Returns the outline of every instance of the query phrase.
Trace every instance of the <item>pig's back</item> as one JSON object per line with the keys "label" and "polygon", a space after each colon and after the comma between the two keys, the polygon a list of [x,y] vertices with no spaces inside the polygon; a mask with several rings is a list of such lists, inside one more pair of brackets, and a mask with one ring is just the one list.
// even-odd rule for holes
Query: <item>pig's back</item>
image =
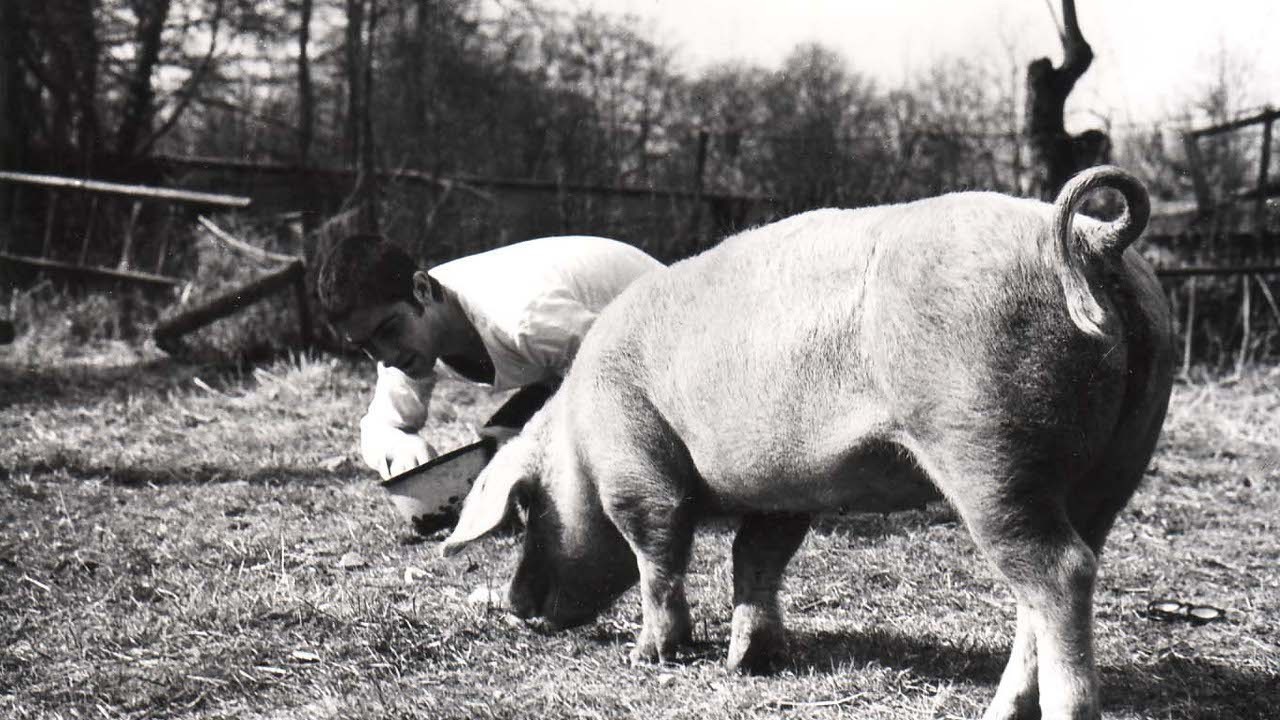
{"label": "pig's back", "polygon": [[709,251],[642,278],[605,310],[575,361],[645,397],[685,444],[700,473],[712,484],[744,471],[763,475],[824,473],[855,437],[891,431],[919,409],[899,404],[897,398],[915,398],[909,386],[954,373],[957,364],[980,362],[986,342],[969,332],[975,317],[993,311],[991,288],[1012,282],[1031,283],[1041,295],[1057,292],[1056,278],[1039,264],[1040,237],[1048,233],[1047,205],[990,194],[971,193],[882,208],[813,211],[734,236]]}

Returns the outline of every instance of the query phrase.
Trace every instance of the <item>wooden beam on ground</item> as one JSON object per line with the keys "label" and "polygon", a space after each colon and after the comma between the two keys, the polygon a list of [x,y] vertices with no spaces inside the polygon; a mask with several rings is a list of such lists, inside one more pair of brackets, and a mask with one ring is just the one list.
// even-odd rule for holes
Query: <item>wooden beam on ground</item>
{"label": "wooden beam on ground", "polygon": [[236,238],[220,228],[206,217],[197,215],[197,222],[217,240],[230,250],[250,257],[262,262],[287,263],[294,262],[299,260],[298,256],[278,254],[258,248]]}
{"label": "wooden beam on ground", "polygon": [[[238,287],[233,288],[197,306],[184,311],[157,324],[153,335],[159,348],[172,354],[180,350],[182,337],[215,321],[235,313],[261,300],[271,294],[304,282],[305,273],[304,264],[300,261],[294,261],[282,268],[263,275]],[[305,303],[299,310],[305,332],[309,332],[309,319]],[[305,300],[304,294],[297,293],[299,300]]]}
{"label": "wooden beam on ground", "polygon": [[248,197],[136,185],[132,185],[57,176],[4,171],[0,171],[0,181],[5,181],[58,188],[119,195],[131,197],[225,208],[243,208],[249,206],[252,200]]}
{"label": "wooden beam on ground", "polygon": [[182,282],[178,279],[134,270],[126,270],[77,265],[77,264],[43,258],[0,252],[0,261],[5,261],[45,270],[59,272],[75,276],[104,278],[146,285],[165,287],[176,287]]}

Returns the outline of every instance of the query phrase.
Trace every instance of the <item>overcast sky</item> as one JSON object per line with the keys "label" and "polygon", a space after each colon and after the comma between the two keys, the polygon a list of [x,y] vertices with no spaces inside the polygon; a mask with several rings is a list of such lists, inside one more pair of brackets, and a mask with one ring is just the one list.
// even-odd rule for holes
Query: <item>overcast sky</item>
{"label": "overcast sky", "polygon": [[[712,63],[743,60],[774,69],[798,42],[817,41],[842,53],[854,69],[878,79],[883,87],[897,86],[907,77],[946,57],[988,58],[1004,67],[1024,67],[1030,59],[1046,55],[1060,63],[1061,51],[1053,19],[1045,0],[553,0],[561,6],[634,14],[651,21],[655,36],[674,46],[686,69],[695,71]],[[1082,31],[1095,51],[1095,62],[1071,96],[1069,124],[1090,124],[1090,113],[1100,113],[1119,123],[1145,123],[1181,112],[1184,101],[1209,82],[1222,48],[1253,78],[1245,95],[1247,106],[1280,105],[1280,0],[1076,0]],[[1055,14],[1061,2],[1053,0]]]}

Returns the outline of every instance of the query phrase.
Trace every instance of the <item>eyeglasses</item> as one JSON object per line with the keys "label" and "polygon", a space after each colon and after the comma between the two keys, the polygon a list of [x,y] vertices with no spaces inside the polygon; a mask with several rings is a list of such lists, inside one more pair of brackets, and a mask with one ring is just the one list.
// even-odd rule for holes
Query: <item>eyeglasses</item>
{"label": "eyeglasses", "polygon": [[402,323],[399,313],[392,313],[385,317],[366,338],[358,339],[347,336],[346,340],[374,361],[384,361],[389,354],[385,355],[378,350],[388,348],[399,336]]}
{"label": "eyeglasses", "polygon": [[1170,599],[1157,599],[1149,603],[1144,614],[1149,619],[1161,621],[1188,621],[1194,624],[1203,624],[1225,618],[1225,610],[1206,605],[1197,605]]}

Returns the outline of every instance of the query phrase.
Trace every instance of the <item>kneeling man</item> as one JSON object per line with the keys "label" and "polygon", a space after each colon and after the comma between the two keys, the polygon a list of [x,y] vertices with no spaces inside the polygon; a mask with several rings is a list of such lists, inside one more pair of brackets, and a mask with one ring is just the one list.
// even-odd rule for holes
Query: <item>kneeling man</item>
{"label": "kneeling man", "polygon": [[601,310],[636,278],[663,265],[634,246],[599,237],[573,236],[539,238],[464,257],[423,271],[404,250],[378,235],[353,235],[338,242],[321,263],[316,282],[321,308],[335,329],[377,361],[377,380],[373,398],[359,425],[362,459],[385,479],[418,466],[436,455],[419,433],[427,418],[427,407],[435,382],[437,362],[465,379],[501,390],[520,388],[490,419],[480,434],[502,440],[516,433],[556,389],[570,366],[581,341]]}

